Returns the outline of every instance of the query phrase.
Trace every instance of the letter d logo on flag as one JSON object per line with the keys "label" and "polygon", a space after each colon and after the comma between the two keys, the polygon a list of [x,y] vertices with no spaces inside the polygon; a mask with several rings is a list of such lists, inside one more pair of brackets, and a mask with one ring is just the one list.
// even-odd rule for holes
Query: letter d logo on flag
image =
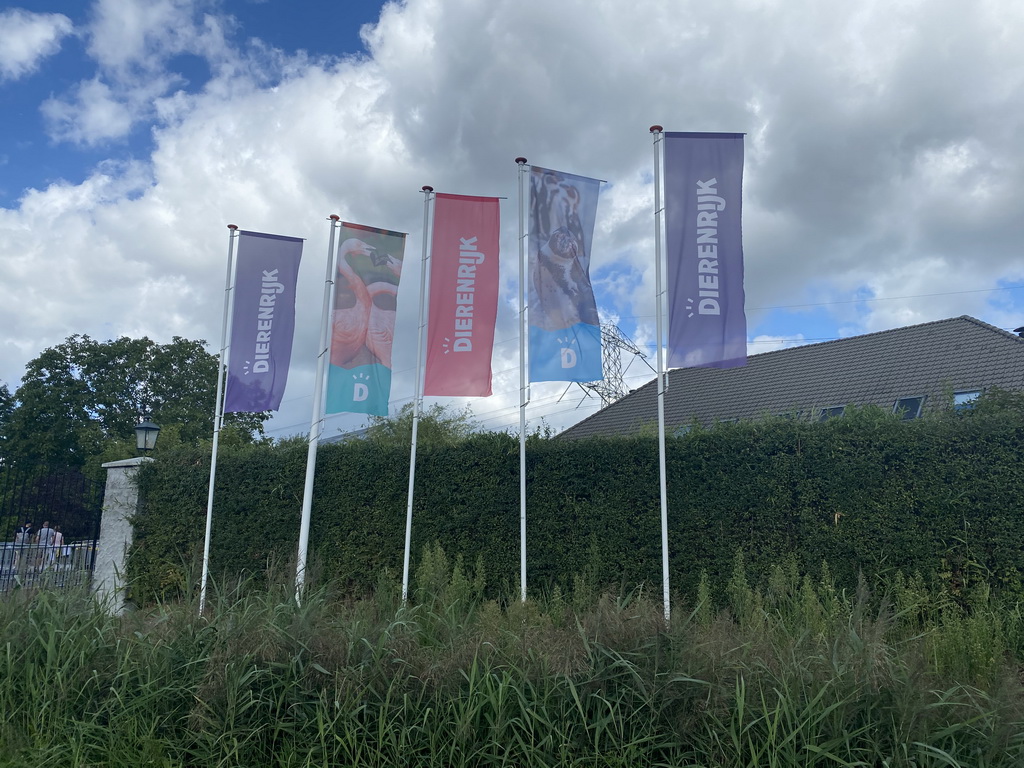
{"label": "letter d logo on flag", "polygon": [[530,176],[530,219],[528,239],[529,255],[527,274],[529,313],[529,378],[531,382],[554,381],[595,381],[603,378],[600,320],[590,276],[590,255],[601,181],[533,166]]}
{"label": "letter d logo on flag", "polygon": [[397,294],[404,258],[405,234],[343,222],[339,232],[341,240],[336,253],[333,309],[330,324],[331,342],[325,406],[326,413],[352,412],[386,417],[391,384],[392,347],[397,313]]}

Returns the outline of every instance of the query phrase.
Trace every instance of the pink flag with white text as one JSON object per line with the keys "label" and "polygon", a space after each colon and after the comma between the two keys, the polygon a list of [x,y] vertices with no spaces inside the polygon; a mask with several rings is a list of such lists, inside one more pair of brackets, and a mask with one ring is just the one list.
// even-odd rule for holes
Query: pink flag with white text
{"label": "pink flag with white text", "polygon": [[428,334],[424,394],[430,396],[491,396],[491,362],[498,296],[498,267],[500,222],[499,199],[445,194],[436,194],[431,255]]}

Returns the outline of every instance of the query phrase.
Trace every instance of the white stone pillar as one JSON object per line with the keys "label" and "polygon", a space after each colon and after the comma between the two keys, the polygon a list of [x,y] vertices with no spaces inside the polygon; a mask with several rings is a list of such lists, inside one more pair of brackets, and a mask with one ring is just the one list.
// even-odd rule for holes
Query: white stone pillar
{"label": "white stone pillar", "polygon": [[138,468],[142,463],[153,460],[148,457],[139,457],[102,464],[107,471],[104,501],[92,580],[94,595],[113,612],[119,614],[125,609],[125,569],[127,552],[133,541],[133,529],[129,518],[138,511],[139,494],[136,479]]}

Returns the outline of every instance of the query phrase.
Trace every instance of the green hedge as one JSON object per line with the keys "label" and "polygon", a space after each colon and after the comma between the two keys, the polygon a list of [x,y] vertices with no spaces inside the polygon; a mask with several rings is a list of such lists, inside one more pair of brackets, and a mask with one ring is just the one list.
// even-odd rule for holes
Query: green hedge
{"label": "green hedge", "polygon": [[[672,589],[693,595],[703,569],[715,584],[728,582],[736,553],[742,552],[749,571],[757,576],[784,558],[795,559],[801,570],[816,576],[826,560],[838,584],[852,588],[860,572],[871,578],[918,572],[956,592],[972,579],[1017,585],[1024,566],[1023,469],[1024,412],[1020,408],[982,408],[904,423],[876,409],[854,410],[822,424],[780,419],[722,425],[668,440],[668,459]],[[568,588],[582,575],[593,585],[661,584],[660,508],[657,440],[644,438],[574,440],[530,439],[528,451],[528,576],[531,589]],[[514,594],[518,588],[519,556],[518,439],[505,434],[478,434],[456,445],[418,448],[412,551],[435,541],[470,565],[482,557],[490,593]],[[356,592],[372,588],[383,569],[401,573],[409,462],[408,449],[357,442],[320,446],[310,542],[318,577],[338,579]],[[222,453],[218,465],[211,561],[213,574],[227,577],[295,561],[306,457],[305,445],[292,443],[272,447],[252,446]],[[193,448],[165,455],[140,473],[144,499],[128,567],[137,598],[146,601],[179,593],[201,554],[210,454]]]}

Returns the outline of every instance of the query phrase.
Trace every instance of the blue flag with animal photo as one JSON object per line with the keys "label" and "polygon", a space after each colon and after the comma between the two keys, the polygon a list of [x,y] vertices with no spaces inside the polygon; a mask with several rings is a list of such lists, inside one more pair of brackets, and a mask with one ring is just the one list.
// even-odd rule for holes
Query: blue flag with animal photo
{"label": "blue flag with animal photo", "polygon": [[529,321],[529,378],[530,382],[551,381],[597,382],[603,378],[600,321],[590,277],[590,254],[601,181],[533,166],[530,174],[528,287]]}

